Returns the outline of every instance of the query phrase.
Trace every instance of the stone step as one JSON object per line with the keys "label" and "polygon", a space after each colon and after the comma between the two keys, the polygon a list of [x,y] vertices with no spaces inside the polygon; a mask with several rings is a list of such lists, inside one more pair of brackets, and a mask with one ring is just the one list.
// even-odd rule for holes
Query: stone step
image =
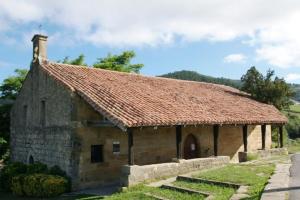
{"label": "stone step", "polygon": [[210,193],[196,190],[191,189],[187,188],[183,188],[183,187],[176,186],[169,184],[165,184],[160,187],[162,188],[172,190],[184,193],[193,194],[204,195],[202,196],[207,197],[211,195]]}
{"label": "stone step", "polygon": [[168,198],[162,197],[154,194],[148,193],[144,193],[144,195],[152,198],[158,200],[170,200]]}
{"label": "stone step", "polygon": [[201,178],[197,178],[185,176],[177,176],[177,180],[180,181],[186,181],[191,182],[202,183],[211,184],[224,187],[230,187],[236,189],[237,189],[241,186],[243,185],[229,182],[224,182],[212,180],[203,179]]}

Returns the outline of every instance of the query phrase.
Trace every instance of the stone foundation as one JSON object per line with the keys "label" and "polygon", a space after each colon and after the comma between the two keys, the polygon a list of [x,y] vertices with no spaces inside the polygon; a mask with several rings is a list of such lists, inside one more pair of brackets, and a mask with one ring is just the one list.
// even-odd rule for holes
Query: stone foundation
{"label": "stone foundation", "polygon": [[134,165],[130,166],[126,165],[122,167],[121,184],[123,186],[132,186],[145,181],[158,179],[168,177],[175,176],[186,173],[198,170],[207,169],[214,167],[226,165],[230,160],[229,156],[217,156],[219,157],[201,158],[186,160],[180,160],[176,163],[166,163],[146,165],[142,166]]}

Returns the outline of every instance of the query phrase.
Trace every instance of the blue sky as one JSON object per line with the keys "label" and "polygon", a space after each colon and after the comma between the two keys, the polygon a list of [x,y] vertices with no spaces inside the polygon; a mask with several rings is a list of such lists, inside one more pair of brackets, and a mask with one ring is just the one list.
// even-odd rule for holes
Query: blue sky
{"label": "blue sky", "polygon": [[[193,70],[206,75],[239,79],[246,71],[250,67],[254,65],[264,74],[268,68],[274,69],[277,75],[284,78],[289,82],[300,83],[300,2],[295,0],[278,1],[270,0],[261,1],[257,0],[234,1],[230,0],[205,0],[201,1],[193,0],[159,0],[148,1],[126,0],[121,1],[113,0],[90,0],[89,2],[76,0],[70,1],[46,0],[42,1],[34,0],[1,0],[0,5],[0,81],[12,74],[15,68],[28,68],[32,57],[32,50],[31,39],[33,34],[41,32],[49,36],[48,49],[48,58],[54,61],[62,59],[66,56],[73,58],[83,53],[88,64],[93,64],[97,58],[106,56],[108,52],[117,54],[125,50],[135,50],[137,57],[132,61],[146,65],[140,73],[153,76],[180,70]],[[42,23],[42,31],[37,27]]]}

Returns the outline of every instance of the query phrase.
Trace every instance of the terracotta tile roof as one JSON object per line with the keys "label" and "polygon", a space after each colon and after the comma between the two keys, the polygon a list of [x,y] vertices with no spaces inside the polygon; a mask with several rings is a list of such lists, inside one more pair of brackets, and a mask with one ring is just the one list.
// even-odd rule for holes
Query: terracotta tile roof
{"label": "terracotta tile roof", "polygon": [[286,123],[287,119],[274,106],[261,103],[254,100],[250,99],[248,95],[228,86],[206,83],[145,76],[92,68],[75,66],[43,61],[41,66],[48,74],[58,80],[70,89],[74,91],[93,107],[97,111],[106,117],[116,125],[124,130],[129,127],[151,126],[178,125],[215,124],[259,124]]}

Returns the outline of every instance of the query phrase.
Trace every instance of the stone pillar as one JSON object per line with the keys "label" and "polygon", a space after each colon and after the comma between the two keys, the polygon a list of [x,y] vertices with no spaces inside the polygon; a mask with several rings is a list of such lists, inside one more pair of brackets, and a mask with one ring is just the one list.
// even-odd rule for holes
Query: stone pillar
{"label": "stone pillar", "polygon": [[219,131],[219,125],[214,125],[213,128],[213,132],[214,138],[213,142],[214,146],[214,156],[218,156],[218,145]]}
{"label": "stone pillar", "polygon": [[182,127],[183,126],[180,125],[176,126],[176,153],[177,159],[181,159],[182,157]]}
{"label": "stone pillar", "polygon": [[244,148],[244,152],[247,152],[247,147],[248,143],[247,138],[247,125],[244,125],[243,128],[243,140]]}
{"label": "stone pillar", "polygon": [[262,150],[265,150],[265,144],[266,130],[266,125],[264,124],[262,125],[261,126],[261,130],[262,144]]}
{"label": "stone pillar", "polygon": [[129,128],[127,131],[128,137],[128,165],[134,165],[134,159],[133,144],[133,133],[132,129]]}

